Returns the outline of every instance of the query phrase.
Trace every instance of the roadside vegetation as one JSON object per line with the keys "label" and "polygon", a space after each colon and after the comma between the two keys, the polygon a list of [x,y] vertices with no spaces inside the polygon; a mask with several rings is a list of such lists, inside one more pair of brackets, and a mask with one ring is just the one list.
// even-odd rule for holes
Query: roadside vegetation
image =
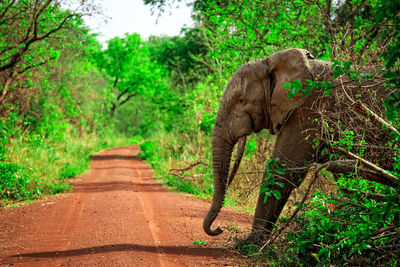
{"label": "roadside vegetation", "polygon": [[[336,74],[356,79],[364,74],[350,71],[350,66],[381,65],[384,83],[392,93],[377,116],[385,121],[377,124],[371,116],[359,116],[363,129],[351,122],[352,113],[344,116],[339,126],[329,124],[330,120],[322,121],[322,140],[334,129],[339,136],[331,145],[338,148],[329,156],[331,160],[353,160],[357,167],[351,172],[344,172],[336,179],[327,170],[329,166],[316,165],[291,201],[274,234],[274,242],[267,243],[262,249],[250,246],[241,252],[273,265],[351,265],[380,264],[395,266],[399,264],[400,228],[400,197],[399,193],[400,153],[399,145],[400,109],[400,31],[399,2],[394,0],[310,1],[196,1],[192,3],[195,26],[182,29],[181,36],[153,36],[145,41],[135,32],[109,40],[104,49],[83,24],[82,16],[95,14],[99,10],[88,1],[77,1],[69,6],[57,0],[39,1],[21,1],[5,0],[0,2],[0,189],[2,204],[36,198],[69,190],[68,179],[86,172],[92,154],[106,147],[137,143],[141,149],[140,157],[151,164],[158,179],[172,189],[210,200],[214,191],[211,162],[211,136],[220,98],[228,81],[239,66],[251,60],[268,56],[280,50],[296,47],[307,49],[317,58],[334,61]],[[279,175],[270,158],[274,138],[266,130],[249,138],[240,169],[228,192],[226,204],[251,212],[255,205],[262,175],[266,171]],[[388,173],[390,182],[365,180],[360,170],[370,164]],[[168,2],[157,0],[143,0],[161,12],[169,8]],[[292,84],[292,93],[296,94],[301,89]]]}

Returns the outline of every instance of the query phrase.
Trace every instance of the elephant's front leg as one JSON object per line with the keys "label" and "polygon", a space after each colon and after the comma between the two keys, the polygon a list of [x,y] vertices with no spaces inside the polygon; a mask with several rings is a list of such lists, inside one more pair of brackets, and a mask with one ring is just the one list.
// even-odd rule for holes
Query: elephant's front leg
{"label": "elephant's front leg", "polygon": [[[315,151],[312,144],[309,140],[313,140],[315,134],[315,130],[304,130],[304,123],[302,126],[298,116],[294,116],[285,126],[277,138],[273,154],[273,158],[279,158],[278,163],[282,166],[287,169],[285,174],[281,177],[275,177],[275,181],[283,183],[284,187],[282,188],[276,185],[272,187],[272,190],[278,190],[281,194],[281,198],[277,199],[273,196],[269,196],[264,203],[265,194],[260,194],[258,200],[255,212],[251,233],[244,238],[237,241],[235,246],[239,247],[248,244],[259,244],[266,240],[273,228],[293,189],[299,186],[307,173],[309,164],[315,160]],[[265,180],[265,176],[263,176],[262,185]],[[292,171],[294,167],[297,171]]]}
{"label": "elephant's front leg", "polygon": [[286,177],[284,178],[295,182],[292,183],[278,179],[276,181],[284,183],[284,187],[282,188],[278,186],[273,186],[270,190],[277,190],[281,192],[281,196],[280,200],[273,196],[268,197],[265,203],[265,194],[259,194],[258,200],[254,216],[251,233],[244,238],[237,240],[236,247],[240,247],[244,245],[251,244],[262,244],[267,238],[270,234],[273,229],[275,224],[293,189],[300,184],[300,182],[306,174],[306,172],[302,173],[298,173],[293,177]]}
{"label": "elephant's front leg", "polygon": [[276,181],[284,183],[284,187],[282,188],[278,186],[273,186],[270,190],[279,190],[282,198],[278,199],[274,196],[269,196],[265,202],[265,194],[260,194],[258,200],[254,216],[253,224],[251,233],[247,236],[237,242],[237,246],[253,243],[251,244],[260,244],[265,241],[270,234],[273,229],[275,224],[293,189],[298,186],[306,174],[306,172],[303,173],[298,173],[290,178],[286,177],[284,178],[293,182],[289,182],[278,179]]}

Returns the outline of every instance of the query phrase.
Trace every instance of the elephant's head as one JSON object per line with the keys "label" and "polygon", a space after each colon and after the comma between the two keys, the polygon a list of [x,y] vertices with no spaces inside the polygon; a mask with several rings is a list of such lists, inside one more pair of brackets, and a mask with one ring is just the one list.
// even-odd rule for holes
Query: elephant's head
{"label": "elephant's head", "polygon": [[[278,133],[286,118],[290,115],[291,111],[301,104],[303,100],[300,95],[289,99],[288,96],[289,88],[282,88],[285,83],[299,80],[304,84],[307,79],[312,79],[311,69],[309,60],[313,58],[308,51],[300,49],[291,49],[276,53],[267,58],[253,61],[246,64],[239,68],[225,89],[215,123],[212,142],[213,154],[214,193],[211,207],[203,222],[203,228],[207,234],[213,236],[223,232],[219,227],[213,230],[211,226],[223,205],[227,188],[235,175],[240,163],[246,143],[246,136],[254,132],[258,132],[264,129],[269,129],[272,134]],[[229,174],[232,150],[237,142],[238,148],[236,160]]]}

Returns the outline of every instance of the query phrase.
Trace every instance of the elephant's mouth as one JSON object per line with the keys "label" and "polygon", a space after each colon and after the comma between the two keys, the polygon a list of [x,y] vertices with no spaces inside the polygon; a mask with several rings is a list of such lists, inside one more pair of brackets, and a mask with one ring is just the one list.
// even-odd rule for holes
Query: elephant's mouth
{"label": "elephant's mouth", "polygon": [[259,132],[265,128],[265,127],[262,122],[264,121],[264,120],[263,116],[252,114],[250,115],[251,119],[251,123],[252,131],[248,134],[247,135],[251,134],[251,132],[259,133]]}
{"label": "elephant's mouth", "polygon": [[259,128],[257,128],[253,130],[255,133],[258,133],[264,129],[261,127]]}

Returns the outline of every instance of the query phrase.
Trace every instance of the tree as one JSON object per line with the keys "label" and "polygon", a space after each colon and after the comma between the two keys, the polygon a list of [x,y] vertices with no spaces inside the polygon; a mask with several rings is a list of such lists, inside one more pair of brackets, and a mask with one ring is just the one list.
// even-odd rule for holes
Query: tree
{"label": "tree", "polygon": [[[399,122],[400,114],[400,70],[399,66],[400,62],[400,10],[400,2],[393,0],[386,1],[382,0],[378,2],[375,14],[376,24],[381,24],[387,22],[393,26],[393,38],[387,50],[383,55],[386,65],[387,70],[385,76],[388,80],[388,86],[393,89],[391,96],[385,100],[385,106],[387,110],[387,116],[390,121],[400,127],[400,120]],[[400,141],[400,137],[398,137],[397,141]]]}
{"label": "tree", "polygon": [[84,14],[90,14],[95,11],[94,7],[88,4],[88,1],[80,1],[74,4],[75,8],[71,9],[64,9],[60,0],[51,0],[41,1],[25,0],[21,1],[11,0],[5,0],[0,2],[0,83],[1,89],[0,100],[0,104],[3,102],[17,76],[26,73],[55,59],[59,56],[58,47],[64,44],[57,41],[65,36],[66,32],[73,30],[80,17]]}
{"label": "tree", "polygon": [[332,0],[311,0],[306,2],[308,6],[317,6],[323,22],[324,34],[323,38],[328,42],[330,49],[332,59],[347,60],[354,62],[356,64],[378,64],[387,43],[391,42],[393,35],[393,28],[391,24],[388,24],[383,21],[376,23],[373,15],[379,1],[375,0],[332,1]]}
{"label": "tree", "polygon": [[141,40],[140,35],[136,34],[127,34],[122,38],[116,37],[108,41],[108,46],[106,50],[100,52],[95,55],[95,60],[99,68],[104,70],[110,79],[110,89],[115,96],[111,103],[110,114],[112,116],[117,108],[121,106],[137,95],[142,95],[151,96],[156,93],[158,88],[163,87],[164,79],[166,72],[161,66],[151,60],[147,43]]}
{"label": "tree", "polygon": [[168,69],[170,78],[173,83],[179,85],[177,89],[182,88],[184,92],[189,87],[197,82],[208,73],[207,72],[212,71],[205,63],[204,59],[208,52],[208,50],[203,40],[201,30],[197,27],[184,29],[184,37],[176,36],[172,37],[166,36],[159,37],[155,36],[151,36],[148,41],[150,54],[151,58]]}

